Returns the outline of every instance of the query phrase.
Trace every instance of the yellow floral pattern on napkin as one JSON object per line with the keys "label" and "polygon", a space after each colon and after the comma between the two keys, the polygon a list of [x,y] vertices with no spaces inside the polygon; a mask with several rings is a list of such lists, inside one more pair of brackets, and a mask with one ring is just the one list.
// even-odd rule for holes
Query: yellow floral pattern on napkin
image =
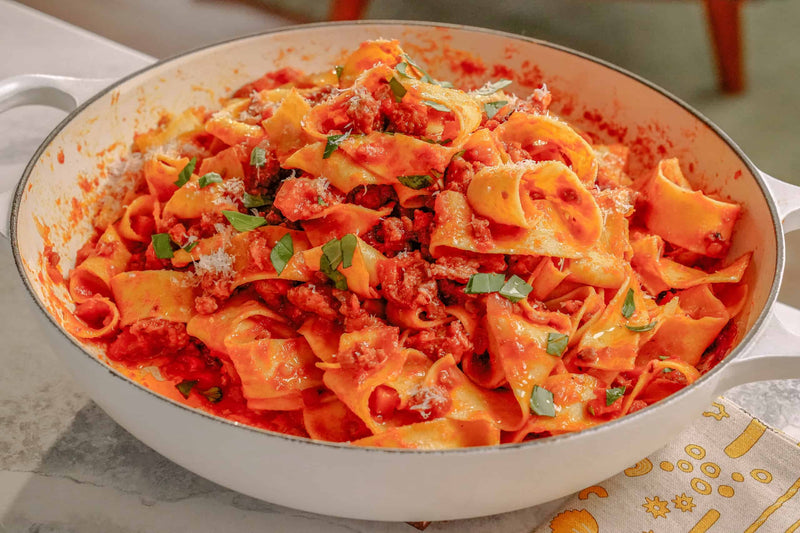
{"label": "yellow floral pattern on napkin", "polygon": [[747,533],[800,532],[800,447],[785,435],[769,428],[726,399],[718,399],[693,426],[683,432],[666,447],[600,484],[584,489],[565,502],[560,511],[536,529],[534,533],[662,533],[666,532],[717,533],[743,532]]}

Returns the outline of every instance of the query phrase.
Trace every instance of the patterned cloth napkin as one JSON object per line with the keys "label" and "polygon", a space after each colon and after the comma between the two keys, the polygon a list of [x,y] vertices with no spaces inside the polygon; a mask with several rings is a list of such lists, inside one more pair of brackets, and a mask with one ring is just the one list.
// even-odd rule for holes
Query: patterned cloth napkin
{"label": "patterned cloth napkin", "polygon": [[766,532],[800,532],[800,448],[784,434],[769,428],[729,401],[720,398],[695,424],[683,432],[667,446],[612,478],[583,490],[566,501],[559,511],[537,528],[533,533],[640,533],[683,532],[693,533]]}

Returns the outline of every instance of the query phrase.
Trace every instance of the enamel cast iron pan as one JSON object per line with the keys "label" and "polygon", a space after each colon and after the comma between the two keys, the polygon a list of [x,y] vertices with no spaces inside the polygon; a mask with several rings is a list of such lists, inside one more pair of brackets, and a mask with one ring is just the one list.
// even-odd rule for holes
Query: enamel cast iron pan
{"label": "enamel cast iron pan", "polygon": [[[24,172],[14,193],[0,194],[0,229],[9,239],[20,276],[41,319],[43,330],[76,380],[111,417],[146,444],[187,469],[240,492],[278,504],[324,514],[365,519],[407,521],[456,519],[510,511],[561,497],[613,475],[662,446],[701,413],[718,394],[734,385],[758,380],[800,377],[800,339],[781,324],[800,321],[800,313],[776,302],[784,265],[784,232],[800,227],[800,189],[762,174],[720,129],[682,102],[647,81],[597,59],[547,42],[489,30],[427,23],[371,22],[298,26],[221,43],[155,64],[103,88],[95,82],[35,75],[0,81],[0,110],[32,103],[52,105],[72,112],[43,142]],[[735,233],[731,257],[752,249],[754,257],[746,279],[751,295],[739,320],[737,346],[714,370],[667,399],[624,418],[582,432],[512,445],[443,451],[423,451],[358,448],[342,444],[312,441],[242,426],[168,400],[127,379],[97,358],[98,349],[72,338],[58,319],[67,294],[43,275],[42,253],[49,240],[61,258],[62,273],[68,273],[76,252],[91,233],[91,216],[82,216],[114,182],[98,167],[125,156],[135,133],[155,126],[162,111],[179,112],[191,106],[218,107],[218,98],[270,70],[291,65],[308,72],[329,68],[365,39],[396,38],[411,56],[428,65],[435,77],[479,86],[487,79],[514,76],[517,83],[509,89],[524,95],[544,80],[554,93],[554,110],[580,127],[621,136],[645,164],[656,162],[659,151],[678,158],[692,183],[745,206]],[[478,58],[486,70],[472,74],[464,67]],[[85,180],[100,176],[98,188],[85,187]]]}

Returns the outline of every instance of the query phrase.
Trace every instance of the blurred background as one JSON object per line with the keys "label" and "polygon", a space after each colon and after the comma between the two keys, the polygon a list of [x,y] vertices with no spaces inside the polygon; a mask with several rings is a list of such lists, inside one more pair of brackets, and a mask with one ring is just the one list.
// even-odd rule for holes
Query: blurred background
{"label": "blurred background", "polygon": [[[471,0],[196,0],[21,0],[23,3],[155,57],[161,58],[225,39],[287,25],[357,14],[369,19],[427,20],[480,26],[517,33],[562,44],[618,64],[657,83],[699,109],[722,127],[761,169],[783,179],[800,184],[800,70],[800,3],[796,0],[529,0],[507,1]],[[736,94],[721,92],[707,9],[715,6],[724,34],[740,38],[744,89]],[[739,10],[740,27],[736,29],[734,18],[724,18],[725,12]],[[728,46],[727,61],[735,59],[732,46]]]}

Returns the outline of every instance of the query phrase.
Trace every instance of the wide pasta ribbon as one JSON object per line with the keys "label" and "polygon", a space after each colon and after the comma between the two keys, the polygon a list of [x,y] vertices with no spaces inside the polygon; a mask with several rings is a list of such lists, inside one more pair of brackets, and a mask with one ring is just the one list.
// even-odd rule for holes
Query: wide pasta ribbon
{"label": "wide pasta ribbon", "polygon": [[708,283],[739,283],[750,261],[751,253],[745,253],[728,266],[711,273],[683,265],[664,256],[664,241],[656,235],[642,236],[633,242],[633,249],[634,253],[631,264],[642,280],[643,284],[650,294],[657,295],[664,291],[671,289],[686,289]]}
{"label": "wide pasta ribbon", "polygon": [[[693,190],[681,171],[678,160],[673,158],[660,161],[656,168],[641,189],[645,196],[647,206],[644,217],[647,228],[668,242],[696,253],[716,257],[724,257],[728,250],[734,225],[742,209],[739,205],[716,200],[699,191]],[[675,220],[691,220],[692,224],[676,224]]]}
{"label": "wide pasta ribbon", "polygon": [[600,424],[602,420],[589,416],[587,409],[588,403],[595,398],[595,389],[598,385],[597,379],[588,374],[576,374],[567,373],[548,376],[540,386],[553,394],[554,417],[533,414],[523,427],[505,437],[503,442],[522,442],[528,434],[546,434],[555,435],[582,430]]}
{"label": "wide pasta ribbon", "polygon": [[129,262],[131,255],[114,226],[109,225],[98,241],[93,252],[70,273],[69,282],[69,291],[73,301],[79,303],[90,299],[93,295],[110,296],[110,282],[114,276],[125,271]]}
{"label": "wide pasta ribbon", "polygon": [[569,239],[578,246],[591,245],[600,237],[603,220],[599,207],[592,196],[569,168],[560,162],[547,162],[537,163],[525,162],[484,167],[476,173],[467,190],[467,197],[474,212],[497,223],[531,229],[560,240]]}
{"label": "wide pasta ribbon", "polygon": [[[479,253],[498,254],[541,255],[562,258],[580,258],[586,249],[573,239],[566,228],[561,224],[560,219],[544,218],[541,227],[529,228],[497,224],[477,216],[465,196],[457,192],[446,190],[437,195],[435,205],[436,223],[431,233],[430,252],[435,257],[440,257],[450,253],[454,249]],[[482,225],[488,230],[484,233],[476,232],[476,225]]]}
{"label": "wide pasta ribbon", "polygon": [[500,140],[505,144],[518,143],[524,148],[532,147],[539,143],[552,143],[556,145],[570,163],[571,167],[582,183],[588,187],[594,184],[598,170],[597,162],[591,145],[579,134],[566,123],[547,115],[534,115],[526,113],[518,112],[512,114],[508,120],[496,128],[495,132]]}
{"label": "wide pasta ribbon", "polygon": [[400,349],[398,338],[398,329],[386,326],[376,326],[341,335],[336,363],[321,363],[317,365],[324,369],[323,383],[354,413],[375,433],[383,431],[388,424],[384,421],[378,421],[372,415],[369,405],[369,401],[373,391],[380,385],[398,377],[403,369],[406,353]]}
{"label": "wide pasta ribbon", "polygon": [[574,362],[580,366],[595,369],[621,371],[634,369],[638,349],[654,335],[663,324],[663,319],[675,313],[677,309],[677,302],[672,302],[661,308],[652,300],[645,297],[634,277],[630,276],[613,297],[598,319],[585,330],[578,344],[573,350]]}

